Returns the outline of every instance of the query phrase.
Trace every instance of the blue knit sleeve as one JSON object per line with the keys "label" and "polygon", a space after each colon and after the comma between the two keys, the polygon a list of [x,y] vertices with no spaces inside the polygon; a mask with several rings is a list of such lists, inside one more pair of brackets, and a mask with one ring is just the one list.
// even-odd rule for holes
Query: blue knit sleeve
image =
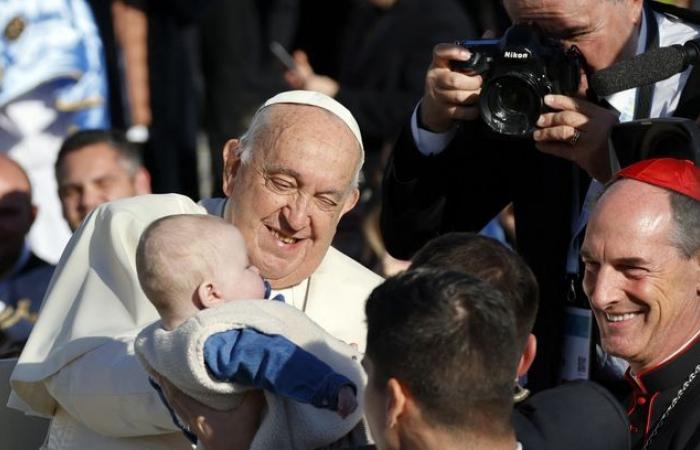
{"label": "blue knit sleeve", "polygon": [[227,381],[266,390],[272,393],[321,408],[337,410],[338,396],[339,390],[344,386],[349,386],[357,393],[356,386],[346,377],[337,373],[328,365],[282,336],[264,334],[252,329],[237,329],[214,334],[207,339],[204,346],[204,358],[208,371],[216,380]]}

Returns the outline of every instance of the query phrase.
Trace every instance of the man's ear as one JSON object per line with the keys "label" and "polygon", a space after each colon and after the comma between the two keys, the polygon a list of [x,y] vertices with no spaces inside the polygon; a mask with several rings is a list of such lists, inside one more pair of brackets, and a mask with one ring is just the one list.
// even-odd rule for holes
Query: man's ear
{"label": "man's ear", "polygon": [[402,415],[406,407],[407,398],[407,394],[404,390],[404,388],[398,380],[394,378],[390,378],[387,382],[386,394],[386,412],[385,416],[386,420],[385,426],[387,430],[395,429],[399,423],[399,419]]}
{"label": "man's ear", "polygon": [[224,146],[222,154],[224,162],[223,173],[223,192],[229,197],[231,196],[235,178],[240,167],[241,163],[239,156],[237,155],[237,151],[240,145],[240,140],[236,139],[229,139]]}
{"label": "man's ear", "polygon": [[140,167],[137,171],[134,177],[134,188],[137,195],[143,195],[152,193],[151,186],[151,177],[149,171],[143,167]]}
{"label": "man's ear", "polygon": [[33,225],[38,213],[38,209],[36,205],[32,204],[31,207],[30,226]]}
{"label": "man's ear", "polygon": [[528,371],[534,360],[536,356],[537,346],[537,342],[536,337],[531,332],[528,337],[517,367],[517,376],[520,377],[524,376]]}
{"label": "man's ear", "polygon": [[215,306],[223,301],[223,298],[216,286],[211,280],[206,280],[197,287],[195,294],[195,304],[200,309],[206,309]]}
{"label": "man's ear", "polygon": [[642,16],[640,15],[644,14],[643,10],[643,6],[644,0],[628,0],[626,7],[625,7],[628,13],[630,18],[637,26],[641,26]]}
{"label": "man's ear", "polygon": [[341,217],[353,208],[357,203],[360,197],[360,193],[358,188],[353,188],[353,190],[345,201],[340,216]]}

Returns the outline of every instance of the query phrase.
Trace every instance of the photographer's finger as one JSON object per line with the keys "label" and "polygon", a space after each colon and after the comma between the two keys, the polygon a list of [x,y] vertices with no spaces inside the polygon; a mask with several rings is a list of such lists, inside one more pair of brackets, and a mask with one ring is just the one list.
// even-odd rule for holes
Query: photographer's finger
{"label": "photographer's finger", "polygon": [[541,115],[536,123],[537,127],[544,128],[565,125],[576,128],[581,128],[588,124],[590,118],[578,112],[566,110],[555,112],[545,113]]}
{"label": "photographer's finger", "polygon": [[435,92],[437,98],[448,104],[457,106],[472,105],[477,103],[479,98],[479,91],[470,91],[450,89],[445,89],[435,88],[434,92]]}
{"label": "photographer's finger", "polygon": [[437,89],[451,89],[472,91],[480,89],[483,83],[483,79],[481,75],[468,75],[460,72],[450,71],[442,71],[435,74],[434,83]]}
{"label": "photographer's finger", "polygon": [[435,46],[433,50],[433,54],[432,67],[449,67],[450,60],[467,61],[471,55],[469,51],[462,47],[453,43],[440,43]]}
{"label": "photographer's finger", "polygon": [[566,125],[561,125],[535,130],[533,134],[533,138],[536,143],[543,142],[563,142],[568,143],[577,133],[577,128]]}
{"label": "photographer's finger", "polygon": [[545,96],[544,99],[545,104],[551,108],[557,110],[566,110],[578,112],[586,116],[590,116],[593,112],[594,109],[604,109],[584,99],[566,96],[564,95],[557,95],[551,94]]}
{"label": "photographer's finger", "polygon": [[473,120],[479,117],[480,113],[478,106],[459,106],[455,107],[453,115],[454,119],[456,119],[468,121]]}

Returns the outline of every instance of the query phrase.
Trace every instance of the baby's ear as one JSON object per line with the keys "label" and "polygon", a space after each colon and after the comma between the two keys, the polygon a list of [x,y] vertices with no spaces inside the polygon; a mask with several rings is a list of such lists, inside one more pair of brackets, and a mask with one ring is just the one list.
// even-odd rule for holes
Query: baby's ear
{"label": "baby's ear", "polygon": [[206,280],[198,286],[195,294],[197,298],[195,303],[199,309],[205,309],[213,307],[222,302],[223,299],[220,292],[212,281]]}

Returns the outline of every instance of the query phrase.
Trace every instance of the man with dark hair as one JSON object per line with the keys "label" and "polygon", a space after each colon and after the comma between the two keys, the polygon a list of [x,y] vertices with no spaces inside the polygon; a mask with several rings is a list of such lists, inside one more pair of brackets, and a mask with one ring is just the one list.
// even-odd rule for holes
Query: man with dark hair
{"label": "man with dark hair", "polygon": [[[531,270],[521,257],[501,243],[491,238],[471,233],[447,233],[431,240],[420,249],[413,258],[411,269],[428,267],[458,270],[490,284],[505,296],[508,306],[515,314],[517,354],[517,373],[514,377],[515,381],[513,425],[518,439],[525,448],[546,449],[604,449],[617,450],[629,448],[629,439],[625,414],[615,398],[604,389],[594,383],[578,382],[545,390],[531,397],[528,391],[521,388],[517,382],[519,378],[525,376],[536,355],[537,340],[531,332],[539,302],[537,282]],[[585,441],[581,440],[581,435],[589,436]]]}
{"label": "man with dark hair", "polygon": [[511,303],[515,311],[517,332],[516,337],[524,349],[529,337],[533,326],[539,303],[539,288],[534,275],[529,267],[521,257],[494,239],[472,233],[462,233],[454,232],[432,239],[412,257],[411,267],[434,267],[461,271],[494,285]]}
{"label": "man with dark hair", "polygon": [[471,449],[510,450],[522,448],[516,441],[510,419],[512,407],[512,383],[518,349],[515,338],[515,318],[503,295],[489,285],[465,274],[434,269],[419,269],[408,271],[387,280],[373,291],[366,304],[368,329],[366,354],[363,363],[369,376],[365,399],[365,412],[378,448],[382,450],[406,448],[442,449],[462,447],[468,442]]}
{"label": "man with dark hair", "polygon": [[583,284],[600,331],[601,343],[604,350],[627,361],[630,365],[625,375],[633,390],[628,410],[633,449],[700,449],[700,383],[697,378],[700,373],[700,170],[692,162],[673,159],[653,159],[637,163],[622,170],[600,198],[590,218],[581,252],[586,269]]}
{"label": "man with dark hair", "polygon": [[151,193],[149,173],[143,166],[139,150],[119,131],[102,129],[80,130],[67,138],[60,148],[55,165],[56,179],[64,217],[73,232],[79,227],[83,219],[96,207],[105,202],[138,195]]}

